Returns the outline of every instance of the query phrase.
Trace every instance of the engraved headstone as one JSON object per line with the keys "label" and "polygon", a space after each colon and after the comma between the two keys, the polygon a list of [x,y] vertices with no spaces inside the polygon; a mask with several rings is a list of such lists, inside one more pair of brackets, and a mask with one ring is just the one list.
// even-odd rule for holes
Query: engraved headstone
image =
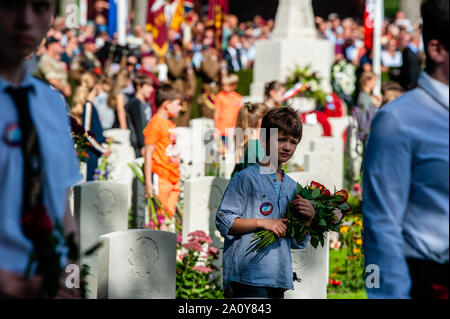
{"label": "engraved headstone", "polygon": [[[74,186],[74,214],[80,230],[80,250],[82,254],[92,248],[99,243],[99,237],[104,234],[121,230],[126,230],[128,227],[128,207],[127,186],[122,184],[107,182],[91,182]],[[88,291],[87,298],[96,298],[97,278],[97,252],[89,256],[82,256],[81,261],[81,265],[87,264],[90,269],[89,274],[86,279]]]}
{"label": "engraved headstone", "polygon": [[175,234],[167,232],[151,230],[126,230],[107,234],[100,237],[102,244],[99,255],[98,299],[175,299],[176,287],[176,253],[177,243]]}

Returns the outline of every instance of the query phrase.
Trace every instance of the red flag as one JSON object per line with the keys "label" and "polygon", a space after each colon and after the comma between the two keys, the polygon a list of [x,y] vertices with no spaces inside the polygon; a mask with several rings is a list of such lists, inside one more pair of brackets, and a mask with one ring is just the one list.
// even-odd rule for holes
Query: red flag
{"label": "red flag", "polygon": [[229,5],[228,0],[209,0],[209,9],[208,18],[210,22],[213,26],[215,30],[215,44],[217,49],[221,49],[222,45],[223,25],[224,15],[228,14],[229,10]]}
{"label": "red flag", "polygon": [[152,32],[154,40],[153,49],[158,56],[163,57],[166,53],[168,49],[168,38],[166,22],[164,12],[166,1],[164,0],[149,0],[149,3],[147,19],[147,31]]}
{"label": "red flag", "polygon": [[229,4],[228,0],[209,0],[209,9],[208,16],[209,20],[215,20],[218,13],[219,14],[228,14],[229,12]]}
{"label": "red flag", "polygon": [[374,23],[376,4],[375,0],[366,0],[366,5],[364,17],[364,43],[368,51],[372,51],[373,47],[374,29]]}

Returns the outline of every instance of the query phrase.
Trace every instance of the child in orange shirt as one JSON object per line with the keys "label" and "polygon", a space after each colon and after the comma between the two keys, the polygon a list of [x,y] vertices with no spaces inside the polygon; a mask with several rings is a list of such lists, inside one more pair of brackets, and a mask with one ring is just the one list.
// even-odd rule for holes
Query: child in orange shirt
{"label": "child in orange shirt", "polygon": [[181,93],[170,85],[166,84],[158,88],[155,95],[155,103],[158,109],[156,114],[152,117],[144,131],[145,143],[145,162],[144,166],[146,197],[152,197],[156,194],[171,219],[174,216],[178,199],[180,194],[180,169],[179,171],[180,157],[176,145],[176,134],[175,129],[177,125],[168,118],[176,118],[181,110]]}
{"label": "child in orange shirt", "polygon": [[226,144],[228,134],[227,129],[232,129],[236,128],[238,114],[242,106],[242,96],[234,91],[238,88],[239,78],[235,73],[230,75],[225,75],[222,80],[222,86],[223,90],[216,95],[215,104],[214,121],[215,119],[215,127],[220,133],[222,137],[222,141]]}

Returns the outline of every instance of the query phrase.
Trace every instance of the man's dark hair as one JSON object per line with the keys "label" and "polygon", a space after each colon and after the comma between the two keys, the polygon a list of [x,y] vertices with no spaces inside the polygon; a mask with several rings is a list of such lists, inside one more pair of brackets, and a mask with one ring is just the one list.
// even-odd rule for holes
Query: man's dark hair
{"label": "man's dark hair", "polygon": [[263,118],[261,126],[262,131],[266,131],[266,143],[268,142],[271,128],[278,128],[278,134],[289,135],[296,138],[300,141],[302,137],[303,126],[298,113],[293,109],[289,107],[283,107],[281,108],[276,108],[269,110]]}
{"label": "man's dark hair", "polygon": [[181,93],[175,88],[172,85],[168,84],[164,84],[160,86],[159,86],[157,90],[156,89],[155,99],[155,103],[157,107],[158,108],[162,106],[165,101],[173,101],[177,99],[182,99]]}
{"label": "man's dark hair", "polygon": [[422,31],[423,35],[423,39],[425,47],[425,52],[427,56],[427,68],[434,69],[434,62],[429,59],[427,49],[428,43],[432,40],[438,40],[445,48],[448,52],[449,46],[448,34],[449,28],[449,0],[426,0],[422,5],[421,9],[423,21]]}
{"label": "man's dark hair", "polygon": [[152,79],[147,76],[142,74],[138,74],[133,80],[133,85],[136,92],[139,89],[137,88],[142,88],[144,84],[153,85],[153,83]]}

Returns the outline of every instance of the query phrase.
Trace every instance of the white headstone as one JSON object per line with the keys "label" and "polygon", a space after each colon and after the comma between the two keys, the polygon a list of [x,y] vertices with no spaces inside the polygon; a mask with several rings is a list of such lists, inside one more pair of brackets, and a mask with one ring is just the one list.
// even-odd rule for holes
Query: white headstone
{"label": "white headstone", "polygon": [[294,171],[305,170],[304,165],[304,156],[311,151],[311,141],[316,138],[323,136],[323,129],[320,124],[313,125],[309,125],[303,124],[303,132],[301,141],[296,150],[296,151],[291,159],[288,163],[288,166]]}
{"label": "white headstone", "polygon": [[111,154],[108,160],[110,167],[110,172],[108,180],[124,184],[128,186],[128,201],[131,205],[131,200],[132,186],[134,175],[128,165],[129,163],[133,163],[136,159],[136,155],[134,150],[130,143],[130,130],[114,129],[104,131],[104,136],[113,138],[113,142],[111,146]]}
{"label": "white headstone", "polygon": [[[121,184],[109,182],[91,182],[74,186],[74,214],[78,224],[80,232],[80,251],[82,255],[99,243],[99,237],[104,234],[121,230],[126,230],[128,227],[128,207],[127,186]],[[97,280],[97,252],[90,256],[81,257],[81,265],[87,264],[90,268],[90,273],[86,279],[88,291],[87,298],[96,298]]]}
{"label": "white headstone", "polygon": [[332,133],[333,137],[341,139],[343,139],[343,135],[345,131],[348,127],[350,125],[351,117],[346,116],[338,118],[330,117],[329,116],[328,120],[332,128]]}
{"label": "white headstone", "polygon": [[337,166],[337,161],[339,161],[334,154],[329,152],[320,151],[318,152],[312,152],[305,154],[304,160],[304,165],[305,171],[316,173],[324,176],[328,176],[332,181],[333,186],[329,190],[333,191],[335,186],[337,190],[342,189],[343,185],[343,169],[339,169]]}
{"label": "white headstone", "polygon": [[192,129],[192,144],[194,149],[193,154],[192,160],[194,164],[205,165],[207,157],[206,151],[208,142],[209,144],[213,138],[214,132],[214,120],[205,118],[200,118],[198,119],[194,119],[190,121],[190,126]]}
{"label": "white headstone", "polygon": [[[333,156],[334,160],[332,164],[332,167],[334,171],[332,176],[336,177],[335,185],[338,190],[343,187],[344,173],[344,144],[342,138],[328,137],[322,137],[311,140],[311,151],[313,152],[326,153]],[[314,170],[310,169],[311,172],[315,172]],[[330,190],[333,191],[334,187]]]}
{"label": "white headstone", "polygon": [[[225,179],[212,177],[204,177],[186,181],[185,188],[182,237],[184,242],[187,242],[189,233],[199,230],[203,231],[213,239],[212,245],[219,250],[219,258],[213,263],[220,269],[222,269],[223,241],[221,236],[217,234],[215,222],[216,214],[226,189],[230,181]],[[222,284],[222,270],[220,270],[220,284]]]}
{"label": "white headstone", "polygon": [[194,231],[201,230],[212,237],[216,229],[215,220],[216,214],[225,191],[229,184],[229,180],[215,177],[203,177],[187,180],[185,184],[184,210],[183,215],[183,229],[182,233],[183,241],[187,241],[189,233]]}
{"label": "white headstone", "polygon": [[152,230],[126,230],[107,234],[100,237],[103,245],[99,252],[98,299],[175,299],[176,289],[176,250],[177,246],[176,235],[172,233]]}
{"label": "white headstone", "polygon": [[[290,290],[285,293],[285,299],[326,299],[327,295],[327,290],[329,266],[329,242],[326,237],[324,247],[319,246],[315,250],[309,242],[305,250],[291,249],[293,271],[295,272],[299,280],[294,282],[294,286],[295,290]],[[318,182],[330,189],[332,181],[327,180],[327,176],[305,172],[287,174],[304,187],[312,181]]]}
{"label": "white headstone", "polygon": [[193,149],[192,132],[192,128],[186,127],[178,127],[176,128],[177,138],[177,146],[182,162],[183,163],[187,164],[193,161]]}

